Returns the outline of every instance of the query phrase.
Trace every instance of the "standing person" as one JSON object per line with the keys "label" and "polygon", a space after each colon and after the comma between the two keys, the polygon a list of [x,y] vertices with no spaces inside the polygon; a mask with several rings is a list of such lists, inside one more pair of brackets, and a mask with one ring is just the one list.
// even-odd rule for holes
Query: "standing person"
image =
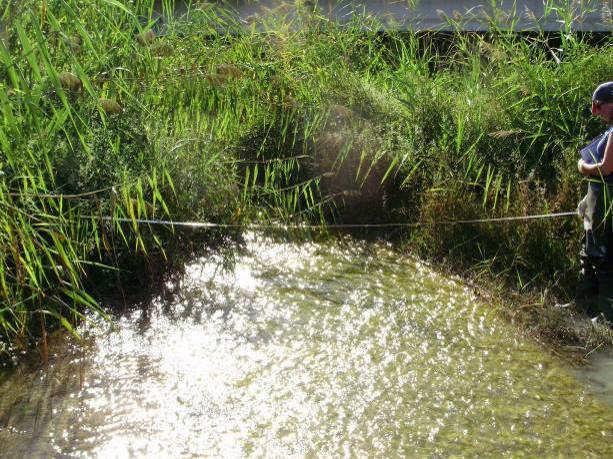
{"label": "standing person", "polygon": [[588,178],[588,193],[579,204],[578,212],[583,217],[585,233],[584,241],[580,256],[583,278],[578,291],[577,300],[591,316],[604,316],[608,321],[613,321],[613,80],[602,84],[595,89],[592,98],[591,114],[600,117],[607,125],[607,130],[582,149],[578,165],[579,172]]}

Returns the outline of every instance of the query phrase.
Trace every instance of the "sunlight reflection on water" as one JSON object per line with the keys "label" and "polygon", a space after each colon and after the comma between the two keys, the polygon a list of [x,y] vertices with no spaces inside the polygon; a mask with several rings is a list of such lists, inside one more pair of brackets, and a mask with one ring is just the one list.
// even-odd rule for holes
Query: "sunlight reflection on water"
{"label": "sunlight reflection on water", "polygon": [[70,454],[100,456],[209,456],[400,455],[515,455],[521,452],[531,455],[610,454],[613,432],[611,411],[585,393],[571,374],[483,306],[461,283],[439,276],[422,263],[401,255],[382,244],[344,243],[280,243],[249,234],[245,250],[236,253],[230,262],[220,254],[192,262],[173,301],[156,300],[151,308],[126,314],[113,325],[90,322],[86,331],[91,346],[75,347],[39,377],[20,381],[17,376],[0,387],[1,394],[25,384],[29,395],[0,403],[4,428],[0,435],[15,451],[30,454]]}

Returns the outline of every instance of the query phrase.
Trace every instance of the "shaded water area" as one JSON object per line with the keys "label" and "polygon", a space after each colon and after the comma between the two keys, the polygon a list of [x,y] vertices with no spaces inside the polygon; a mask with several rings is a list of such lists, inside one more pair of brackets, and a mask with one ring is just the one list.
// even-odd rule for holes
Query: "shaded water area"
{"label": "shaded water area", "polygon": [[385,245],[351,241],[284,243],[249,234],[244,247],[228,256],[221,252],[192,262],[172,299],[156,299],[150,309],[127,312],[110,324],[92,321],[82,330],[86,343],[59,345],[48,370],[15,371],[0,382],[0,454],[19,456],[77,455],[94,456],[191,456],[420,455],[551,456],[613,456],[613,411],[604,399],[591,395],[569,369],[497,317],[491,305],[483,305],[460,282],[442,277],[418,261],[398,254]]}
{"label": "shaded water area", "polygon": [[597,353],[592,356],[590,360],[590,365],[578,369],[577,373],[580,379],[584,381],[590,392],[597,395],[601,399],[605,400],[609,405],[613,407],[613,351],[609,351]]}

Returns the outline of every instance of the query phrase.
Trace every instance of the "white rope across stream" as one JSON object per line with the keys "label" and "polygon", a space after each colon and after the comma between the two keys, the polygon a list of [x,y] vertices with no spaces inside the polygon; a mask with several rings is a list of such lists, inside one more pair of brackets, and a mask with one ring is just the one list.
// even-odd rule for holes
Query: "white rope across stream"
{"label": "white rope across stream", "polygon": [[[263,229],[279,229],[283,230],[294,229],[356,228],[380,228],[403,227],[416,227],[429,224],[425,222],[403,223],[340,224],[312,225],[255,224],[230,224],[206,222],[178,221],[151,219],[130,218],[103,216],[101,220],[110,222],[133,223],[177,227],[200,228],[240,228]],[[519,216],[488,218],[434,222],[434,225],[447,225],[462,224],[485,223],[492,223],[546,219],[574,216],[578,215],[576,211],[571,212],[565,212]]]}

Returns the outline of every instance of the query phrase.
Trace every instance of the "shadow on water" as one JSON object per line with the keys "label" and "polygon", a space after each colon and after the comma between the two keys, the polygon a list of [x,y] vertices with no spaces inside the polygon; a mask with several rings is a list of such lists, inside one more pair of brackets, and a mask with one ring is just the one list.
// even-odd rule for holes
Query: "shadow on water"
{"label": "shadow on water", "polygon": [[112,314],[120,315],[133,309],[142,309],[145,313],[155,299],[160,298],[171,302],[185,274],[185,266],[192,260],[222,255],[224,267],[230,270],[235,256],[245,245],[240,233],[219,233],[214,230],[203,230],[177,227],[173,230],[163,229],[169,231],[168,235],[162,234],[164,254],[158,249],[152,248],[147,255],[130,252],[122,253],[107,253],[101,261],[101,265],[122,267],[121,271],[95,267],[86,276],[86,288],[95,296],[103,307]]}

